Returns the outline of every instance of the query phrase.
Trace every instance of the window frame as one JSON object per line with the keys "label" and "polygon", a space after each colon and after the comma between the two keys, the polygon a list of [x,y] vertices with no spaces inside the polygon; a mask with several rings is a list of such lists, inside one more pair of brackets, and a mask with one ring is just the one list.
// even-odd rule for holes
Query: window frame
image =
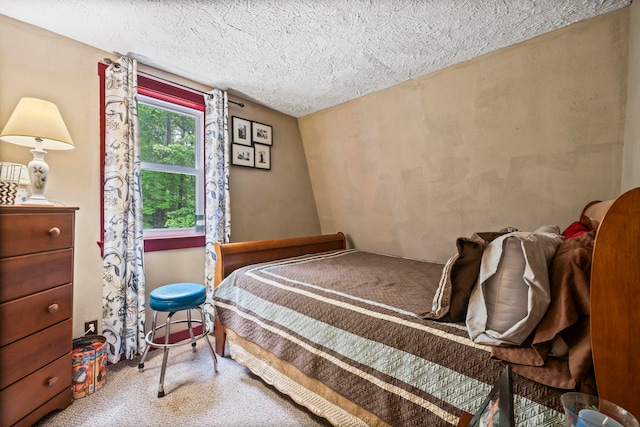
{"label": "window frame", "polygon": [[[143,94],[138,94],[138,105],[142,104],[149,107],[166,110],[175,113],[187,115],[194,118],[196,143],[195,152],[195,166],[191,167],[171,165],[141,161],[141,168],[148,171],[178,174],[192,175],[196,177],[196,184],[195,195],[204,194],[205,188],[204,179],[204,112],[190,108]],[[204,234],[204,232],[197,233],[197,225],[189,229],[144,229],[144,238],[171,237],[183,237],[189,235],[197,235]],[[204,199],[200,197],[196,197],[196,222],[200,221],[204,221]]]}
{"label": "window frame", "polygon": [[[206,107],[203,95],[144,76],[138,73],[138,94],[173,104],[202,112],[203,134],[202,158],[196,161],[201,161],[203,176],[201,197],[200,201],[204,213],[206,209],[204,167],[206,152],[204,145],[204,123],[206,123]],[[106,151],[105,88],[105,79],[107,64],[98,63],[98,73],[100,77],[100,197],[101,201],[100,222],[100,239],[97,243],[103,250],[104,238],[104,162]],[[205,233],[198,234],[144,237],[144,251],[148,252],[199,247],[205,247]]]}

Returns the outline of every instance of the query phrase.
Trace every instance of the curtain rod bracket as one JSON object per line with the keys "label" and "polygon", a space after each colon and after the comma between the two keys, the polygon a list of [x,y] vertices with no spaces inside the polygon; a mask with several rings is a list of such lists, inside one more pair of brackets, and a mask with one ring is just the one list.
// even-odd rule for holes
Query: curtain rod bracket
{"label": "curtain rod bracket", "polygon": [[104,58],[104,62],[109,65],[113,65],[116,69],[118,69],[122,66],[118,63],[109,58]]}

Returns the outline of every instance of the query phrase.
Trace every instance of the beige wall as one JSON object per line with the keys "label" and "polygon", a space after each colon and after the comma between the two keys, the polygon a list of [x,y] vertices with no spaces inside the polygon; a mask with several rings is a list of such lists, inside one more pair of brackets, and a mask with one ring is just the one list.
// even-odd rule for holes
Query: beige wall
{"label": "beige wall", "polygon": [[[0,126],[4,126],[20,97],[31,96],[49,100],[57,104],[75,143],[75,149],[70,151],[50,151],[46,158],[51,170],[46,196],[60,205],[78,206],[76,234],[74,306],[74,337],[83,334],[84,321],[102,318],[102,262],[98,245],[100,225],[99,84],[96,64],[109,54],[43,30],[0,15]],[[319,233],[319,224],[297,123],[293,118],[245,101],[244,110],[230,103],[230,114],[273,125],[274,143],[272,154],[272,172],[233,167],[230,173],[233,223],[232,240],[295,236]],[[145,255],[147,292],[162,284],[178,281],[202,282],[204,275],[204,254],[201,248],[149,253]],[[32,157],[27,148],[16,146],[0,141],[0,160],[27,164]],[[205,89],[195,84],[178,79],[182,83]],[[169,77],[163,73],[157,73],[162,77]]]}
{"label": "beige wall", "polygon": [[625,138],[624,155],[622,179],[622,190],[625,191],[640,186],[640,3],[634,1],[630,7],[630,18],[629,55],[628,85],[627,98],[627,105],[625,125]]}
{"label": "beige wall", "polygon": [[358,248],[442,262],[455,253],[454,239],[478,231],[496,230],[510,225],[529,232],[544,224],[556,224],[563,228],[578,218],[583,205],[593,199],[614,197],[620,192],[626,91],[629,7],[537,38],[300,119],[300,127],[323,233],[345,231]]}

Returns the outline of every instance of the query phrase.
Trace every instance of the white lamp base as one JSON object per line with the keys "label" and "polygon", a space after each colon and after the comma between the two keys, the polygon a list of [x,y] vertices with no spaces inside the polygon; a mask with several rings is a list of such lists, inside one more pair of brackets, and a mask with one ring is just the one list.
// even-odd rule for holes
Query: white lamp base
{"label": "white lamp base", "polygon": [[32,195],[22,204],[29,205],[53,205],[53,203],[49,202],[44,195],[45,186],[48,180],[49,168],[48,164],[45,162],[44,157],[47,152],[40,148],[35,148],[29,151],[35,156],[32,161],[28,164],[28,169],[31,183]]}
{"label": "white lamp base", "polygon": [[21,204],[24,205],[44,205],[53,206],[54,204],[46,199],[46,197],[42,196],[37,197],[31,196],[26,201]]}

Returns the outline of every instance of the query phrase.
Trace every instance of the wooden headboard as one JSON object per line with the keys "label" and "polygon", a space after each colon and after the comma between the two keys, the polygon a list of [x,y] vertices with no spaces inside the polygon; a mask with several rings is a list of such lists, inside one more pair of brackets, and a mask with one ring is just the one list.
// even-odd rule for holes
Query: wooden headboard
{"label": "wooden headboard", "polygon": [[[214,287],[235,270],[248,265],[322,252],[334,250],[346,249],[346,237],[341,231],[336,234],[267,240],[223,244],[215,243],[216,261],[216,268],[214,282]],[[217,354],[224,356],[226,337],[224,327],[215,315],[215,350]]]}
{"label": "wooden headboard", "polygon": [[233,271],[247,265],[294,257],[312,253],[316,253],[342,249],[346,249],[346,239],[344,233],[338,232],[336,234],[268,240],[223,244],[215,243],[216,258],[216,272],[214,281],[215,287]]}
{"label": "wooden headboard", "polygon": [[591,282],[591,334],[593,358],[598,392],[601,397],[617,404],[640,418],[640,187],[625,193],[616,199],[606,212],[598,230],[595,242],[592,265]]}

